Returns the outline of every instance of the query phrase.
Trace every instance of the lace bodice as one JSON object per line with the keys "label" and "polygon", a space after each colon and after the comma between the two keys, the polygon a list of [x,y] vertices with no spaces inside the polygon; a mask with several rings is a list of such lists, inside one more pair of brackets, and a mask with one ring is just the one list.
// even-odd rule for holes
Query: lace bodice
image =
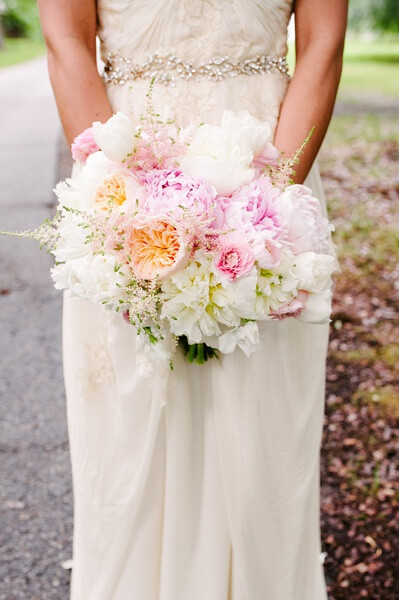
{"label": "lace bodice", "polygon": [[[142,65],[155,51],[161,55],[171,53],[181,59],[195,63],[207,61],[219,56],[224,56],[236,61],[257,55],[280,57],[286,54],[287,27],[293,8],[293,0],[98,0],[98,33],[101,43],[101,54],[105,61],[109,53],[118,54]],[[263,75],[242,75],[217,82],[209,81],[178,81],[174,86],[156,84],[154,92],[154,103],[157,110],[175,120],[177,124],[184,126],[193,121],[217,123],[224,109],[247,110],[259,118],[269,122],[273,131],[276,125],[281,104],[287,88],[288,79],[286,75],[275,69],[271,72]],[[127,112],[134,118],[139,118],[145,107],[145,100],[149,83],[148,79],[130,81],[122,85],[107,85],[108,96],[114,109]]]}
{"label": "lace bodice", "polygon": [[118,52],[137,61],[143,60],[149,53],[156,52],[162,53],[171,52],[184,59],[203,60],[219,55],[226,55],[233,59],[259,54],[267,54],[279,56],[286,54],[286,34],[288,22],[292,11],[293,0],[98,0],[99,34],[103,58],[107,52]]}

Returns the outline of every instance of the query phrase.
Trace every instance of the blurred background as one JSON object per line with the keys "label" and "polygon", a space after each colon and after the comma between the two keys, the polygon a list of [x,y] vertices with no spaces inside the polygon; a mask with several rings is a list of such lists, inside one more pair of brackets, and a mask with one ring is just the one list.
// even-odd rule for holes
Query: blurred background
{"label": "blurred background", "polygon": [[[399,600],[399,127],[399,0],[351,0],[343,74],[334,116],[319,159],[342,269],[337,276],[327,373],[326,413],[322,454],[322,536],[324,564],[331,600],[361,599]],[[1,413],[0,452],[1,470],[0,509],[0,600],[67,600],[71,564],[72,498],[61,359],[61,295],[53,290],[49,276],[50,258],[29,241],[0,239]],[[0,0],[0,189],[1,229],[24,229],[36,226],[54,210],[53,185],[70,168],[46,71],[45,50],[34,0]],[[292,66],[294,58],[292,42],[289,55]]]}

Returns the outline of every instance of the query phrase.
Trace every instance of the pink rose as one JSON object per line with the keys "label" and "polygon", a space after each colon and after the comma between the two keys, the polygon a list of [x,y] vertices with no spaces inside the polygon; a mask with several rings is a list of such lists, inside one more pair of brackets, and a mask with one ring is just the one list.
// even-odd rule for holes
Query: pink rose
{"label": "pink rose", "polygon": [[246,274],[252,267],[255,261],[255,254],[245,238],[235,233],[220,235],[220,250],[215,259],[216,268],[231,280],[235,280],[236,278]]}
{"label": "pink rose", "polygon": [[93,134],[92,127],[86,129],[80,134],[75,138],[71,146],[71,150],[72,156],[74,161],[78,161],[84,164],[89,156],[99,150],[99,148],[94,139]]}
{"label": "pink rose", "polygon": [[276,147],[272,144],[268,142],[260,152],[254,157],[253,164],[256,169],[262,169],[268,165],[273,166],[277,166],[277,162],[280,154]]}

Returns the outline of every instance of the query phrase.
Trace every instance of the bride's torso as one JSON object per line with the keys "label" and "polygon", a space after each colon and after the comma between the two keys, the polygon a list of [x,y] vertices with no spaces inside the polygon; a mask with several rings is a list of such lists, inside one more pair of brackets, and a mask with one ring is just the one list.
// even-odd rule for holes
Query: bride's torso
{"label": "bride's torso", "polygon": [[[105,62],[110,54],[126,58],[141,66],[156,52],[162,57],[168,53],[195,66],[222,57],[235,62],[258,56],[276,58],[284,57],[286,53],[287,26],[291,15],[293,0],[98,0],[98,33],[101,43],[101,56]],[[171,83],[155,85],[154,96],[156,107],[172,116],[183,124],[190,120],[216,121],[225,107],[235,110],[247,109],[275,125],[288,80],[286,75],[275,67],[261,75],[249,75],[229,76],[219,81],[213,81],[205,77],[199,79],[183,80],[177,75]],[[135,79],[124,83],[108,84],[109,97],[115,109],[125,110],[136,116],[140,114],[150,79]]]}
{"label": "bride's torso", "polygon": [[103,56],[107,52],[118,52],[140,62],[150,53],[155,52],[162,54],[169,52],[188,59],[202,61],[218,55],[227,55],[232,58],[239,58],[261,54],[280,56],[286,55],[286,38],[287,26],[292,10],[292,0],[98,0],[99,34],[102,44]]}

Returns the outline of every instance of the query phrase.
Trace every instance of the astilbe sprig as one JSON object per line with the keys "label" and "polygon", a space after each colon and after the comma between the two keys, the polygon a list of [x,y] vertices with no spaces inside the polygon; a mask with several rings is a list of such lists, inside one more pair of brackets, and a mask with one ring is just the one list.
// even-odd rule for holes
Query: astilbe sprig
{"label": "astilbe sprig", "polygon": [[123,161],[127,168],[134,171],[157,169],[169,169],[179,167],[179,159],[186,154],[186,148],[190,143],[195,134],[196,128],[187,128],[183,130],[176,127],[171,119],[162,119],[161,115],[155,111],[152,98],[155,79],[153,79],[150,84],[149,89],[146,95],[146,109],[140,117],[140,124],[136,133],[135,137],[137,141],[135,146]]}
{"label": "astilbe sprig", "polygon": [[31,239],[39,243],[40,249],[44,249],[51,254],[53,254],[57,246],[57,242],[59,241],[60,237],[59,227],[62,220],[62,211],[57,211],[54,217],[51,219],[46,218],[40,226],[32,230],[27,230],[19,232],[9,231],[0,231],[0,235],[5,235],[13,237],[17,237]]}
{"label": "astilbe sprig", "polygon": [[295,173],[295,165],[299,163],[301,155],[303,154],[305,148],[314,132],[315,128],[314,126],[297,151],[289,157],[282,155],[277,159],[276,165],[267,165],[263,171],[269,176],[273,184],[281,190],[284,190],[289,185],[294,183],[292,178]]}

